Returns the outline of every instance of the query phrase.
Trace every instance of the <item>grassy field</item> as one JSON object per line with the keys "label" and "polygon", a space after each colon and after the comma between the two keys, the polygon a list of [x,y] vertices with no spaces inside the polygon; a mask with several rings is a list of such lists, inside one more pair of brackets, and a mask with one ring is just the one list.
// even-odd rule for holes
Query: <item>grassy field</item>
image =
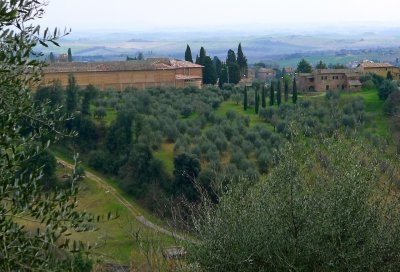
{"label": "grassy field", "polygon": [[164,168],[167,173],[171,175],[172,175],[174,168],[174,162],[173,164],[174,156],[174,144],[172,143],[164,143],[158,151],[154,153],[154,156],[163,162]]}
{"label": "grassy field", "polygon": [[367,90],[362,90],[361,92],[349,93],[344,93],[341,95],[345,98],[346,97],[362,97],[364,100],[367,112],[370,113],[371,117],[370,125],[366,126],[366,131],[384,138],[388,140],[392,140],[392,135],[390,129],[390,120],[384,115],[383,111],[384,101],[379,99],[377,89],[369,89]]}
{"label": "grassy field", "polygon": [[[98,185],[96,181],[90,179],[86,179],[80,182],[80,189],[78,199],[79,203],[78,210],[106,217],[107,212],[118,213],[119,217],[110,221],[106,220],[102,220],[96,224],[98,230],[93,232],[85,233],[74,233],[71,238],[85,242],[95,246],[91,253],[94,259],[99,259],[106,262],[128,264],[132,262],[137,266],[147,266],[149,261],[160,263],[164,262],[162,255],[162,249],[166,247],[177,245],[178,242],[172,237],[152,230],[140,223],[130,211],[106,190]],[[126,194],[119,188],[116,180],[104,176],[89,168],[83,164],[87,170],[106,181],[111,186],[143,216],[155,224],[167,228],[166,224],[159,218],[153,215],[141,207],[134,201],[132,197]],[[55,155],[71,163],[71,161],[61,148],[56,148]],[[62,168],[58,169],[58,176],[71,172],[66,168]]]}

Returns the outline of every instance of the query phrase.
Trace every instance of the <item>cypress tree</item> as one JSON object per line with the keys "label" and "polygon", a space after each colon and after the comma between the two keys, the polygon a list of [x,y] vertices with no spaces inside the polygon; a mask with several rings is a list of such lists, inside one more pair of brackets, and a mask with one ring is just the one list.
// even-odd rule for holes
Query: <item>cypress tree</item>
{"label": "cypress tree", "polygon": [[227,67],[225,63],[222,63],[221,73],[219,79],[218,84],[219,82],[219,87],[222,88],[224,84],[228,82],[228,74]]}
{"label": "cypress tree", "polygon": [[69,48],[68,51],[68,62],[72,62],[73,61],[71,48]]}
{"label": "cypress tree", "polygon": [[273,81],[271,82],[270,93],[270,105],[273,106],[274,104],[274,93],[275,91],[274,89],[275,85],[274,87],[275,82]]}
{"label": "cypress tree", "polygon": [[243,106],[245,111],[247,111],[248,100],[247,93],[247,86],[245,86],[244,93],[244,99]]}
{"label": "cypress tree", "polygon": [[214,65],[210,57],[209,56],[205,56],[204,59],[204,61],[202,65],[204,65],[204,69],[203,82],[205,84],[212,84],[212,85],[216,84],[217,80],[217,76]]}
{"label": "cypress tree", "polygon": [[393,80],[393,77],[391,71],[388,71],[387,74],[387,80]]}
{"label": "cypress tree", "polygon": [[200,51],[199,62],[200,65],[204,65],[205,60],[206,56],[206,52],[204,48],[205,47],[201,47]]}
{"label": "cypress tree", "polygon": [[255,113],[258,114],[259,110],[260,97],[259,94],[258,90],[256,88],[255,95]]}
{"label": "cypress tree", "polygon": [[261,94],[261,98],[262,108],[266,108],[266,95],[265,91],[266,92],[265,88],[265,84],[263,84]]}
{"label": "cypress tree", "polygon": [[49,57],[50,63],[54,63],[55,61],[55,57],[53,53],[54,52],[51,52]]}
{"label": "cypress tree", "polygon": [[237,65],[237,61],[235,52],[233,50],[229,49],[227,55],[227,57],[226,62],[229,63],[236,63]]}
{"label": "cypress tree", "polygon": [[236,55],[234,51],[230,49],[227,54],[226,63],[228,71],[228,82],[231,83],[235,84],[239,83],[240,79],[241,79],[240,74],[240,68],[237,62]]}
{"label": "cypress tree", "polygon": [[217,76],[217,78],[220,78],[221,77],[222,67],[222,63],[220,59],[216,56],[213,58],[213,62]]}
{"label": "cypress tree", "polygon": [[243,53],[241,43],[239,43],[237,55],[237,62],[240,68],[240,74],[241,78],[245,77],[247,74],[248,67],[247,63],[247,59]]}
{"label": "cypress tree", "polygon": [[277,101],[278,107],[281,103],[281,80],[278,80],[277,87]]}
{"label": "cypress tree", "polygon": [[83,100],[82,101],[81,110],[81,114],[84,115],[89,115],[90,113],[90,103],[91,95],[89,91],[87,89],[84,94]]}
{"label": "cypress tree", "polygon": [[70,73],[68,80],[68,84],[66,90],[66,96],[67,94],[66,103],[66,110],[68,114],[71,114],[76,110],[77,106],[77,98],[78,86],[77,88],[75,77],[71,74]]}
{"label": "cypress tree", "polygon": [[297,102],[297,89],[296,82],[296,78],[294,78],[293,85],[293,89],[292,98],[293,104],[296,104]]}
{"label": "cypress tree", "polygon": [[189,45],[187,43],[187,47],[185,53],[185,61],[188,61],[193,63],[193,61],[191,49]]}
{"label": "cypress tree", "polygon": [[289,79],[285,78],[287,79],[284,79],[284,98],[286,103],[288,102],[289,96]]}

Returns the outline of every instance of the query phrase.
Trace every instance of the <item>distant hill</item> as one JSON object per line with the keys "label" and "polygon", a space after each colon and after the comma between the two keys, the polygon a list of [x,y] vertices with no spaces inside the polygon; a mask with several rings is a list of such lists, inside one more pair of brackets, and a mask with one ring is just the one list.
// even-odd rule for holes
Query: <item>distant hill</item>
{"label": "distant hill", "polygon": [[134,38],[127,41],[130,42],[143,43],[146,42],[151,42],[153,41],[142,39],[138,39]]}

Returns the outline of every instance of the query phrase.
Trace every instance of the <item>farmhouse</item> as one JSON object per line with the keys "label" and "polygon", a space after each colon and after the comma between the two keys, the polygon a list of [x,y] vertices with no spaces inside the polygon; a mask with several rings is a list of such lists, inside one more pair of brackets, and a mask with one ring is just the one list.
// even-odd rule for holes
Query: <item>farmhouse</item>
{"label": "farmhouse", "polygon": [[376,63],[367,61],[362,63],[358,65],[358,67],[361,72],[365,74],[371,73],[376,74],[385,78],[386,78],[389,71],[392,75],[393,79],[398,80],[400,80],[400,68],[394,66],[388,63]]}
{"label": "farmhouse", "polygon": [[297,75],[298,87],[301,92],[314,91],[342,90],[355,91],[360,91],[362,86],[361,82],[359,80],[361,75],[360,71],[349,69],[318,69],[311,73],[302,73]]}
{"label": "farmhouse", "polygon": [[273,69],[267,68],[259,68],[256,72],[256,78],[260,80],[269,80],[275,78],[276,74],[276,73]]}
{"label": "farmhouse", "polygon": [[202,87],[202,80],[203,76],[202,72],[203,66],[180,60],[163,58],[156,58],[152,59],[112,62],[75,62],[53,63],[44,68],[44,72],[42,84],[47,85],[51,84],[56,80],[60,81],[61,85],[65,87],[68,83],[68,78],[71,73],[75,76],[77,84],[81,86],[86,86],[91,84],[101,89],[113,88],[119,91],[121,91],[128,87],[143,89],[151,87],[167,87],[182,88],[187,86]]}

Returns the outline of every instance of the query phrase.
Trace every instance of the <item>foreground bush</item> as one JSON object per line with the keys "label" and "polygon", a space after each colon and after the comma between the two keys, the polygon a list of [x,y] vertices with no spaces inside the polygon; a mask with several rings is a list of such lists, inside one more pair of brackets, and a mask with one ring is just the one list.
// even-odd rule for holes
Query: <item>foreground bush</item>
{"label": "foreground bush", "polygon": [[266,178],[249,188],[242,184],[233,188],[221,198],[221,202],[215,209],[204,208],[201,216],[194,217],[194,226],[200,242],[190,246],[188,251],[191,262],[202,271],[398,271],[400,267],[400,204],[394,182],[396,174],[389,162],[382,159],[370,147],[360,143],[350,142],[339,137],[300,144],[290,145],[277,155],[278,165]]}

